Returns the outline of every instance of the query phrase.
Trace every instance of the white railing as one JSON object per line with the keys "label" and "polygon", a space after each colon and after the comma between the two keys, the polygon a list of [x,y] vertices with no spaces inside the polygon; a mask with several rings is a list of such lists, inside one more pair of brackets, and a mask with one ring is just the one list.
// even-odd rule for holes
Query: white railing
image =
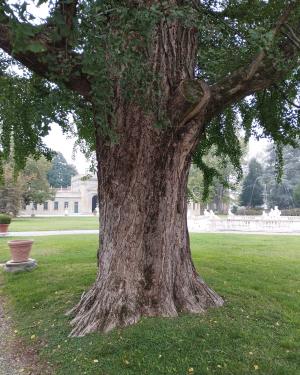
{"label": "white railing", "polygon": [[193,216],[188,218],[188,227],[191,232],[200,232],[205,231],[209,232],[220,231],[230,231],[253,232],[287,233],[300,232],[300,217],[282,216],[275,218],[266,218],[250,216],[232,216],[225,219],[221,219],[216,216],[215,217],[199,216]]}

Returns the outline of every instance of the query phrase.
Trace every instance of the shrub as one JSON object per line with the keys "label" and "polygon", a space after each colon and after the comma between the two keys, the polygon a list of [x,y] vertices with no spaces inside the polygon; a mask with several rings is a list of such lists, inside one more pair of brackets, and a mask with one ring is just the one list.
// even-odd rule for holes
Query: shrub
{"label": "shrub", "polygon": [[11,217],[9,215],[5,214],[0,214],[0,224],[10,224],[11,222]]}
{"label": "shrub", "polygon": [[293,209],[285,209],[281,210],[281,214],[284,216],[300,216],[300,208],[295,208]]}
{"label": "shrub", "polygon": [[240,215],[253,216],[257,216],[262,215],[263,210],[258,208],[257,209],[253,208],[247,208],[239,207],[235,213],[235,214]]}

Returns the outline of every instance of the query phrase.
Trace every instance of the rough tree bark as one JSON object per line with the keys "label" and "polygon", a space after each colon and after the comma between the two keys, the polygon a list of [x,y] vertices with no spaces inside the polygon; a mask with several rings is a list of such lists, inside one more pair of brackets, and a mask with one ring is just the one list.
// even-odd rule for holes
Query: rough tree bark
{"label": "rough tree bark", "polygon": [[182,312],[202,313],[209,307],[222,305],[223,300],[203,282],[194,268],[191,257],[186,215],[186,186],[189,166],[191,146],[182,140],[175,142],[168,139],[162,140],[152,123],[139,110],[131,108],[126,114],[124,120],[127,131],[120,143],[114,147],[101,147],[98,151],[99,166],[101,234],[102,240],[98,275],[95,284],[83,297],[74,311],[76,315],[72,322],[74,327],[72,335],[81,335],[98,330],[105,331],[135,323],[143,316],[160,316],[173,317]]}
{"label": "rough tree bark", "polygon": [[[182,312],[200,313],[206,311],[208,307],[221,306],[224,300],[208,287],[196,272],[191,256],[186,214],[187,210],[186,195],[187,181],[192,152],[203,129],[199,124],[204,115],[210,96],[208,88],[203,87],[201,100],[190,110],[191,104],[186,103],[182,89],[176,91],[179,83],[194,76],[196,41],[194,30],[184,28],[178,23],[162,22],[157,29],[153,47],[152,68],[163,77],[164,101],[167,107],[171,124],[167,129],[156,129],[154,115],[144,113],[143,109],[135,105],[126,103],[117,95],[117,128],[119,139],[116,145],[106,145],[99,135],[97,151],[101,226],[100,232],[101,244],[98,275],[95,284],[82,297],[80,302],[71,312],[76,315],[72,322],[73,328],[72,335],[79,336],[98,330],[106,332],[116,327],[122,327],[135,323],[143,316],[158,316],[173,317]],[[195,114],[197,122],[191,121]],[[194,111],[194,115],[190,118],[190,111]],[[180,107],[179,116],[175,114]]]}

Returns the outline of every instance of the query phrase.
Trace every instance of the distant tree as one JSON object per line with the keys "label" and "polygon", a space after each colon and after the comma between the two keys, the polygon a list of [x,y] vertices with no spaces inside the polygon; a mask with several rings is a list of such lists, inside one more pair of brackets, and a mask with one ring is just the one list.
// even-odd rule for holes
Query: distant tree
{"label": "distant tree", "polygon": [[261,206],[263,203],[263,186],[261,182],[261,179],[263,175],[263,169],[261,164],[254,158],[250,160],[248,167],[248,173],[245,178],[243,182],[242,188],[242,192],[240,196],[240,203],[242,206],[251,207],[253,208],[257,206]]}
{"label": "distant tree", "polygon": [[59,152],[53,157],[51,167],[47,175],[48,181],[50,185],[51,186],[55,188],[66,187],[70,186],[71,184],[71,178],[77,174],[79,173],[77,171],[74,165],[68,164],[62,153]]}
{"label": "distant tree", "polygon": [[[209,185],[208,190],[205,195],[206,184],[203,171],[195,164],[192,164],[190,168],[188,182],[188,198],[191,202],[204,204],[220,213],[223,213],[228,210],[228,205],[230,201],[230,190],[233,191],[236,189],[242,175],[242,169],[235,168],[229,159],[225,157],[220,158],[216,148],[212,147],[210,151],[203,158],[206,165],[213,169],[214,172],[211,176],[212,179]],[[243,159],[247,151],[246,143],[241,139],[238,140],[241,151],[240,159]]]}
{"label": "distant tree", "polygon": [[14,175],[14,171],[12,163],[7,163],[4,167],[4,171],[2,184],[0,186],[0,213],[8,213],[14,216],[18,214],[23,202],[23,194],[25,186],[23,180],[19,175],[17,178]]}
{"label": "distant tree", "polygon": [[206,205],[213,205],[213,208],[219,212],[221,212],[225,203],[228,203],[229,199],[229,193],[228,184],[230,176],[228,170],[224,169],[220,172],[220,176],[215,176],[210,186],[208,195],[204,198],[203,194],[204,192],[204,179],[202,171],[196,166],[192,165],[190,169],[189,175],[188,186],[188,197],[189,201],[196,203],[200,203]]}
{"label": "distant tree", "polygon": [[33,203],[41,204],[46,201],[54,198],[55,194],[54,190],[51,188],[49,183],[47,179],[47,174],[52,164],[43,157],[37,160],[32,158],[28,158],[22,175],[25,183],[25,188],[23,194],[23,200],[26,205]]}
{"label": "distant tree", "polygon": [[221,182],[220,181],[215,184],[214,189],[214,194],[211,203],[216,211],[221,214],[225,214],[228,212],[229,206],[231,200],[230,195],[230,191],[228,187]]}
{"label": "distant tree", "polygon": [[264,183],[266,183],[268,203],[270,207],[277,206],[281,209],[291,208],[298,204],[295,200],[295,190],[299,184],[300,180],[300,148],[294,148],[290,146],[284,147],[282,151],[283,165],[283,171],[281,180],[277,181],[275,166],[276,164],[276,153],[274,147],[270,146],[267,150],[266,163],[264,174]]}
{"label": "distant tree", "polygon": [[204,183],[203,178],[203,174],[199,168],[193,164],[192,164],[190,168],[189,175],[187,193],[189,202],[190,201],[196,203],[203,203],[203,187]]}
{"label": "distant tree", "polygon": [[54,198],[54,192],[51,188],[47,180],[47,173],[51,164],[43,156],[41,159],[37,160],[30,158],[27,159],[25,169],[17,174],[16,174],[13,162],[9,161],[4,167],[4,171],[2,183],[0,186],[0,212],[10,213],[14,216],[17,216],[23,204],[35,203],[40,204],[47,200]]}
{"label": "distant tree", "polygon": [[296,207],[300,207],[300,182],[295,188],[293,192],[293,194],[294,200]]}

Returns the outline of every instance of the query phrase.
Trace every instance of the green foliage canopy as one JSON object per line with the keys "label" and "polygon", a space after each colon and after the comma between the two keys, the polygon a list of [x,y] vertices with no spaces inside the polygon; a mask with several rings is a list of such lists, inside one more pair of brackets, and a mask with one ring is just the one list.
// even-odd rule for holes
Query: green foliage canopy
{"label": "green foliage canopy", "polygon": [[[270,82],[264,89],[247,93],[239,97],[227,96],[226,109],[206,122],[205,138],[195,152],[194,163],[204,171],[205,193],[218,172],[204,162],[204,155],[214,146],[221,160],[228,159],[240,174],[241,150],[238,137],[242,129],[248,139],[250,135],[272,139],[277,146],[279,172],[282,164],[281,150],[283,145],[295,145],[295,140],[299,135],[299,109],[297,105],[299,86],[299,27],[300,9],[299,2],[282,0],[268,1],[231,0],[177,1],[175,5],[168,2],[150,2],[110,0],[76,1],[69,0],[60,2],[41,0],[32,2],[37,6],[48,4],[49,13],[46,20],[40,21],[28,11],[28,2],[20,1],[11,5],[6,1],[0,0],[0,33],[6,35],[7,27],[13,30],[10,43],[12,47],[2,47],[43,77],[28,72],[18,75],[14,69],[9,69],[11,62],[4,53],[0,58],[0,159],[7,158],[13,146],[16,168],[24,168],[24,158],[30,155],[44,155],[49,159],[50,153],[41,140],[49,132],[51,121],[60,124],[64,130],[74,131],[73,122],[83,150],[95,150],[95,123],[99,132],[111,142],[118,142],[113,120],[116,109],[113,104],[115,82],[119,82],[123,96],[126,100],[143,105],[145,109],[156,113],[158,128],[167,127],[166,104],[161,98],[161,78],[152,72],[149,54],[156,27],[161,22],[178,22],[198,30],[198,43],[196,79],[205,79],[213,88],[217,83],[225,91],[228,75],[234,80],[239,71],[253,60],[253,56],[263,53],[266,67],[261,82]],[[293,11],[288,13],[288,21],[280,26],[280,32],[274,31],[287,6],[291,6]],[[57,4],[63,4],[62,10],[75,7],[77,11],[69,14],[61,11]],[[29,61],[23,58],[24,54],[35,58]],[[80,91],[75,85],[80,80]]]}
{"label": "green foliage canopy", "polygon": [[[227,203],[230,201],[229,194],[229,190],[235,190],[241,177],[241,172],[240,168],[235,168],[231,163],[229,157],[220,158],[216,147],[212,146],[205,156],[203,158],[203,163],[214,171],[212,172],[213,179],[209,186],[205,180],[203,171],[196,165],[192,164],[190,169],[188,183],[188,196],[189,200],[195,203],[209,203],[214,202],[217,210],[220,211],[220,207],[223,203]],[[240,152],[237,158],[239,158],[238,163],[240,162],[240,158],[246,154],[246,148],[242,140],[239,140],[239,148]],[[204,191],[208,188],[208,192]]]}

